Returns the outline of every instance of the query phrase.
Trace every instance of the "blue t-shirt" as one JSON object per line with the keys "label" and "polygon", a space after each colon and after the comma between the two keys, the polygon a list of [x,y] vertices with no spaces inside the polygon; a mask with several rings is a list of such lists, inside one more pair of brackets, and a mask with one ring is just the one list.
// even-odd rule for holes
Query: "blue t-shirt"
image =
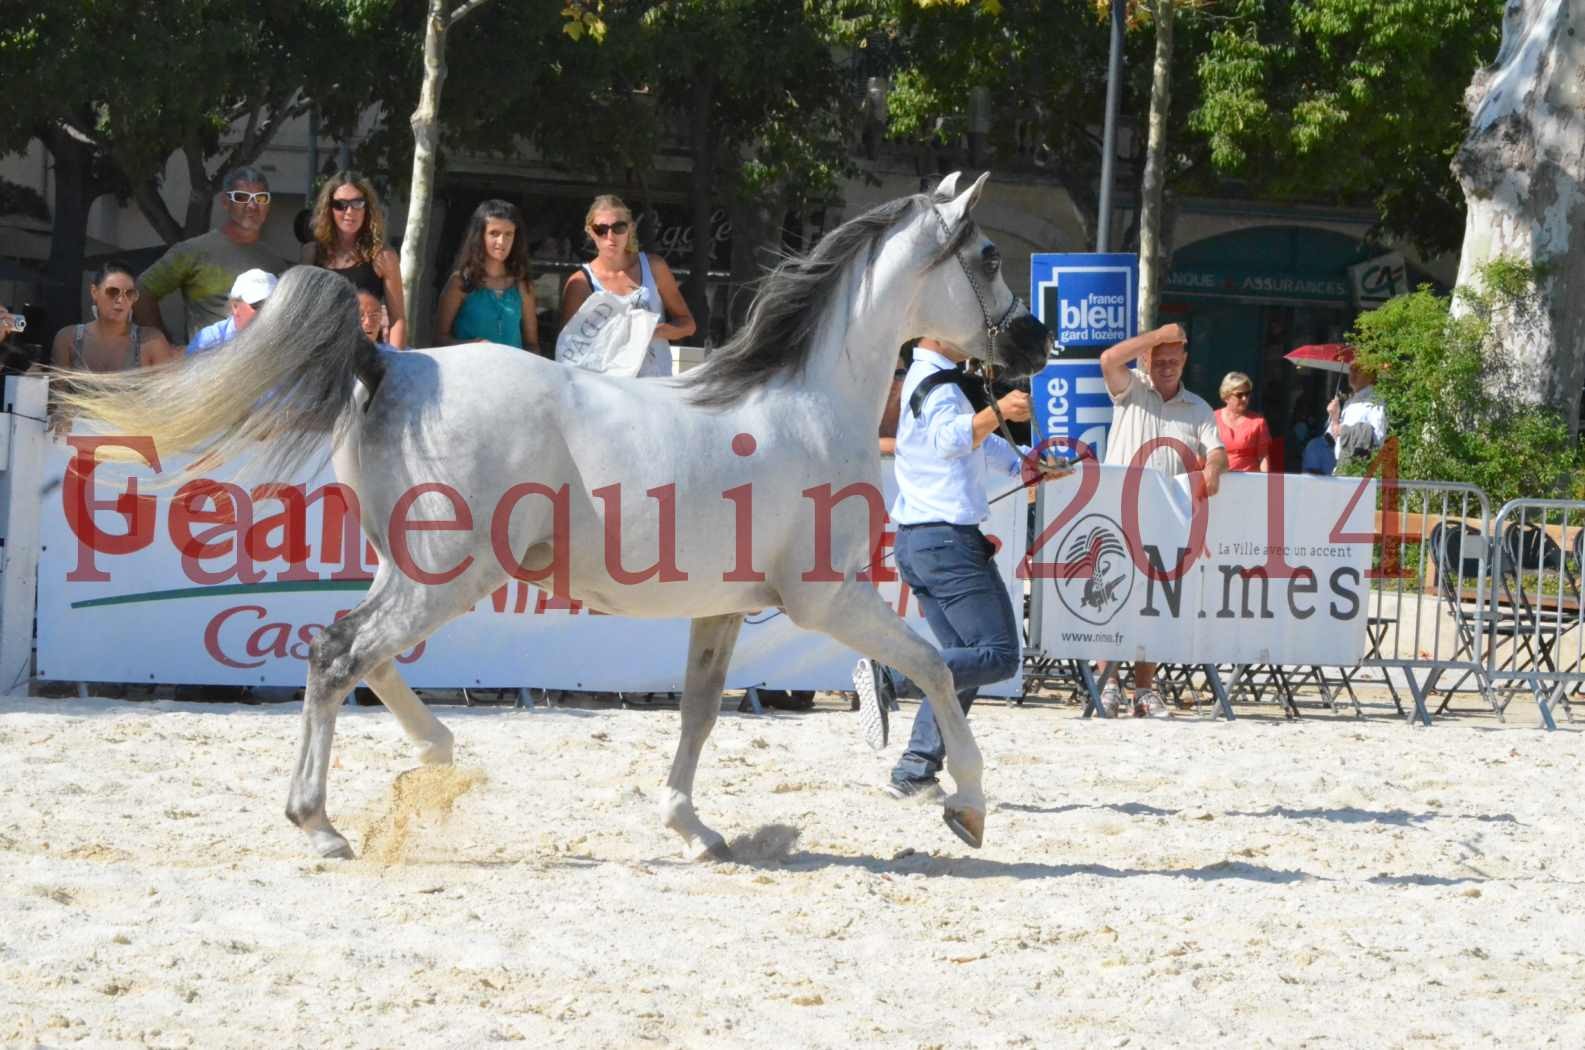
{"label": "blue t-shirt", "polygon": [[203,327],[194,336],[186,348],[186,353],[191,354],[204,351],[228,342],[237,335],[237,331],[234,318],[228,316],[222,320]]}
{"label": "blue t-shirt", "polygon": [[1332,440],[1324,433],[1312,439],[1305,445],[1302,457],[1302,469],[1304,473],[1311,474],[1332,475],[1336,463]]}

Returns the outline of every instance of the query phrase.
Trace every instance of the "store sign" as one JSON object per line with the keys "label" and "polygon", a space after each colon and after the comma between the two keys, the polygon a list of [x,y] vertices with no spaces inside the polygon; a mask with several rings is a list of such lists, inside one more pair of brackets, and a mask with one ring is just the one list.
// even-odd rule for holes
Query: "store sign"
{"label": "store sign", "polygon": [[1410,291],[1405,260],[1398,253],[1387,253],[1349,268],[1348,272],[1353,291],[1355,303],[1362,309],[1371,309],[1379,306],[1395,296],[1406,294]]}
{"label": "store sign", "polygon": [[1237,298],[1258,298],[1336,302],[1345,300],[1350,289],[1342,280],[1323,275],[1281,272],[1222,269],[1184,269],[1170,270],[1164,286],[1166,292],[1186,296]]}

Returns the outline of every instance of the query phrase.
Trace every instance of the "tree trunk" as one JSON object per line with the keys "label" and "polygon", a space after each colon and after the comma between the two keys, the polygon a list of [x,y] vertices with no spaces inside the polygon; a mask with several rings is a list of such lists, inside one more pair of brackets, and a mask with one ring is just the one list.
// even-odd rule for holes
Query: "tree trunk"
{"label": "tree trunk", "polygon": [[183,227],[179,225],[164,202],[159,186],[155,179],[150,178],[141,181],[133,189],[133,200],[145,218],[154,227],[155,231],[168,245],[183,239],[186,235]]}
{"label": "tree trunk", "polygon": [[[190,238],[202,235],[210,229],[215,194],[229,170],[221,170],[211,177],[207,172],[202,147],[196,135],[192,135],[184,149],[189,175],[189,191],[184,220],[184,237]],[[239,162],[251,164],[256,156]]]}
{"label": "tree trunk", "polygon": [[1452,165],[1467,202],[1467,220],[1457,283],[1477,288],[1485,264],[1504,258],[1536,267],[1542,308],[1536,317],[1495,316],[1494,343],[1507,349],[1516,383],[1502,395],[1553,407],[1567,416],[1572,432],[1578,433],[1580,392],[1585,382],[1585,264],[1572,239],[1585,228],[1585,115],[1580,84],[1585,68],[1575,34],[1585,29],[1572,23],[1569,0],[1512,0],[1505,11],[1501,44],[1494,64],[1477,72],[1464,98],[1471,115],[1471,128]]}
{"label": "tree trunk", "polygon": [[49,331],[28,334],[30,340],[49,346],[55,330],[81,319],[82,281],[88,210],[95,196],[92,177],[92,147],[68,134],[57,125],[38,131],[54,162],[55,187],[52,206],[53,218],[50,252],[46,267],[44,305],[48,313]]}
{"label": "tree trunk", "polygon": [[1167,127],[1170,113],[1171,67],[1173,50],[1174,0],[1155,0],[1156,36],[1145,167],[1142,181],[1139,244],[1139,331],[1144,332],[1156,327],[1161,288],[1168,259],[1162,237],[1166,172]]}
{"label": "tree trunk", "polygon": [[705,344],[710,334],[710,311],[708,299],[708,269],[713,246],[711,225],[712,207],[712,186],[715,164],[714,145],[710,119],[715,81],[709,70],[700,69],[693,85],[690,118],[690,139],[692,163],[689,191],[693,246],[689,275],[683,292],[697,325],[694,339],[700,346]]}
{"label": "tree trunk", "polygon": [[448,28],[447,0],[428,0],[423,62],[424,74],[419,101],[410,121],[413,130],[415,146],[408,204],[408,214],[401,250],[401,268],[403,292],[410,341],[416,346],[419,291],[423,286],[428,264],[429,223],[440,130],[438,117],[441,92],[446,73],[444,58],[445,34]]}

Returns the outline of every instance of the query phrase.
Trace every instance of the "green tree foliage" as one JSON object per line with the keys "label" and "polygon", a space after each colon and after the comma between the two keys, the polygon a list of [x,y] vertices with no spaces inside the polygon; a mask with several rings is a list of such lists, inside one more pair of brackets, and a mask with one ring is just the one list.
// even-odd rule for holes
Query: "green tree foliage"
{"label": "green tree foliage", "polygon": [[[0,22],[0,67],[6,70],[6,104],[0,107],[0,142],[19,149],[36,136],[48,149],[55,164],[54,239],[48,272],[50,313],[58,322],[75,318],[87,208],[106,191],[132,198],[162,237],[171,241],[200,232],[208,226],[213,192],[226,169],[256,160],[283,122],[304,110],[314,96],[329,96],[364,78],[352,17],[370,0],[162,0],[157,4],[118,3],[107,0],[40,0]],[[171,213],[159,191],[166,164],[179,149],[185,157],[193,190],[182,214]]]}
{"label": "green tree foliage", "polygon": [[[893,136],[943,146],[960,140],[967,130],[969,91],[982,86],[992,95],[991,165],[1031,165],[1055,178],[1076,206],[1088,233],[1093,233],[1097,212],[1109,43],[1108,4],[1094,0],[883,0],[866,45],[888,59],[874,63],[878,72],[889,63],[895,67],[888,109]],[[1179,192],[1214,190],[1206,140],[1188,126],[1188,116],[1200,103],[1192,58],[1208,45],[1208,34],[1218,22],[1217,3],[1197,0],[1177,4],[1172,103],[1167,117],[1165,184]],[[1146,140],[1155,41],[1151,4],[1130,2],[1124,49],[1124,80],[1120,121],[1124,137],[1142,145]],[[1141,184],[1144,162],[1142,147],[1118,158],[1116,185],[1125,195]],[[1134,243],[1136,232],[1124,230],[1123,244]]]}
{"label": "green tree foliage", "polygon": [[[990,92],[992,119],[989,144],[997,157],[1024,156],[1057,179],[1092,225],[1098,201],[1096,187],[1101,167],[1100,132],[1106,86],[1108,43],[1106,20],[1090,0],[1004,0],[974,3],[886,0],[863,43],[874,54],[873,72],[891,77],[887,108],[893,137],[937,146],[959,142],[968,132],[970,90],[982,87]],[[1147,98],[1149,65],[1142,41],[1130,41],[1130,70],[1142,68]]]}
{"label": "green tree foliage", "polygon": [[1506,262],[1493,265],[1483,276],[1488,290],[1476,294],[1461,288],[1454,293],[1463,309],[1453,311],[1454,299],[1423,290],[1397,298],[1359,317],[1350,338],[1364,364],[1377,370],[1376,390],[1386,405],[1390,432],[1399,438],[1399,474],[1406,479],[1455,481],[1477,485],[1488,494],[1493,510],[1510,498],[1567,495],[1585,463],[1579,444],[1570,437],[1567,419],[1552,409],[1524,404],[1502,392],[1513,390],[1510,360],[1492,336],[1491,318],[1498,312],[1539,310],[1532,270]]}
{"label": "green tree foliage", "polygon": [[1246,179],[1266,194],[1343,203],[1369,203],[1377,210],[1382,227],[1432,253],[1457,248],[1463,232],[1463,198],[1448,166],[1469,125],[1461,100],[1475,70],[1496,55],[1503,6],[1490,0],[1395,0],[1367,4],[1354,0],[1237,0],[1229,21],[1213,33],[1197,67],[1203,96],[1192,116],[1193,127],[1205,137],[1218,170]]}
{"label": "green tree foliage", "polygon": [[[637,186],[639,199],[648,203],[657,172],[675,168],[679,151],[689,158],[695,245],[707,247],[711,211],[767,192],[787,201],[826,197],[851,170],[846,157],[856,102],[831,51],[840,34],[838,15],[855,3],[829,0],[608,0],[594,9],[605,34],[597,47],[581,14],[577,38],[568,30],[572,20],[559,6],[496,2],[482,8],[449,44],[447,85],[442,99],[443,149],[516,156],[529,143],[553,166],[618,187]],[[379,167],[404,170],[405,126],[389,116],[410,113],[417,99],[419,44],[396,33],[381,46],[391,57],[371,86],[388,117],[382,132],[368,143],[366,155]],[[704,330],[703,267],[696,259],[688,298]],[[393,24],[405,25],[416,0],[390,0]]]}

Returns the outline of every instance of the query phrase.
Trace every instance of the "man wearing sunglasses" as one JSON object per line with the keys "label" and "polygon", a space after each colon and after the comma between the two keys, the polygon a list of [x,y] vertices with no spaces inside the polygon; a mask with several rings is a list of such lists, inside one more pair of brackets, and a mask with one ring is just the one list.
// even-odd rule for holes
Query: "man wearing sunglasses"
{"label": "man wearing sunglasses", "polygon": [[140,296],[133,314],[138,324],[162,327],[159,303],[165,297],[180,294],[185,307],[187,332],[194,333],[229,318],[229,293],[240,274],[256,268],[278,276],[289,263],[261,242],[260,236],[269,215],[271,196],[266,176],[252,167],[242,167],[227,174],[219,197],[226,216],[222,225],[200,236],[176,243],[138,278]]}

